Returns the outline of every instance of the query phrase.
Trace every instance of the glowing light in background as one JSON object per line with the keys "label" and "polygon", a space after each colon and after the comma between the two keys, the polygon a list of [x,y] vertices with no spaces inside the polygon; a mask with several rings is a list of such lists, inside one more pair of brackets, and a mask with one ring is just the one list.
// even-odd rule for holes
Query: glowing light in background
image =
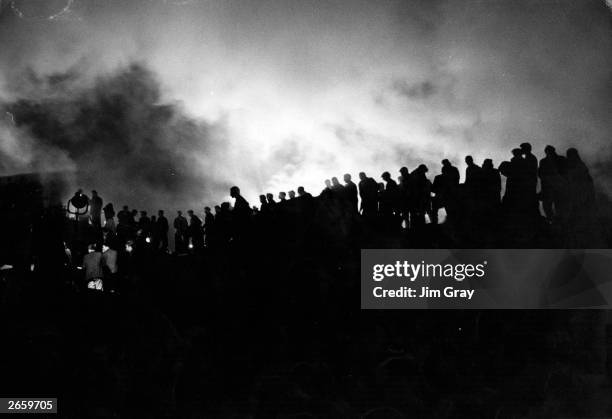
{"label": "glowing light in background", "polygon": [[[73,70],[94,78],[140,61],[158,77],[163,93],[162,103],[179,104],[195,121],[203,121],[215,128],[212,138],[202,138],[202,147],[193,151],[196,177],[211,183],[193,192],[195,209],[225,199],[229,185],[237,184],[251,204],[257,203],[257,194],[305,187],[313,195],[321,191],[325,178],[351,173],[355,181],[360,170],[378,180],[382,171],[389,170],[395,178],[399,167],[427,163],[431,178],[438,173],[441,157],[448,157],[463,171],[463,156],[469,152],[479,162],[490,156],[496,164],[509,157],[509,149],[528,139],[540,155],[545,144],[554,143],[561,150],[577,141],[584,142],[586,159],[609,157],[609,99],[601,97],[609,80],[611,42],[600,35],[609,33],[609,21],[602,18],[603,1],[595,12],[579,2],[560,2],[557,8],[527,1],[528,8],[506,2],[470,2],[470,8],[459,2],[352,2],[155,0],[86,2],[79,0],[12,0],[1,3],[16,24],[8,45],[22,61],[20,68],[7,61],[4,68],[32,69],[38,76]],[[23,161],[37,155],[24,145],[23,135],[12,128],[0,147]],[[176,138],[163,138],[165,148],[176,147]]]}

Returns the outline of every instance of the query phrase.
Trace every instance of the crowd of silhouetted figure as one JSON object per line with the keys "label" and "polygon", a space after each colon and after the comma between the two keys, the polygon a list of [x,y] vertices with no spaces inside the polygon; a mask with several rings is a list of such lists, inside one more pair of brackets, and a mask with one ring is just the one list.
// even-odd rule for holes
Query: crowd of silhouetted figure
{"label": "crowd of silhouetted figure", "polygon": [[[552,417],[548,411],[535,410],[538,404],[562,412],[579,404],[564,395],[583,394],[570,384],[560,398],[551,383],[574,382],[576,372],[597,363],[581,325],[593,325],[573,311],[449,311],[360,310],[360,250],[370,248],[574,248],[600,246],[593,180],[575,148],[560,156],[550,145],[539,163],[527,143],[513,150],[510,160],[497,164],[486,158],[480,166],[468,155],[463,177],[455,162],[444,159],[436,176],[423,164],[375,176],[363,173],[328,179],[320,193],[310,193],[300,186],[294,191],[262,194],[255,208],[234,185],[229,192],[233,202],[169,215],[161,209],[154,214],[124,206],[116,208],[95,191],[87,196],[80,190],[65,204],[39,218],[29,230],[33,234],[22,247],[32,254],[9,271],[0,271],[0,302],[10,315],[6,344],[0,350],[0,372],[14,388],[31,389],[34,376],[46,377],[48,388],[61,388],[62,409],[77,409],[71,417],[88,417],[85,411],[93,406],[129,417],[162,417],[158,412],[167,409],[166,417],[226,417],[229,412],[258,417]],[[31,363],[32,340],[45,342],[36,356],[46,362]],[[50,324],[39,338],[34,331],[25,337],[23,331],[38,330],[40,323]]]}
{"label": "crowd of silhouetted figure", "polygon": [[[224,202],[213,208],[205,207],[202,217],[193,210],[178,211],[171,224],[162,209],[155,215],[124,206],[116,213],[112,203],[105,204],[95,190],[90,199],[79,190],[68,203],[68,211],[78,220],[81,209],[89,222],[88,239],[79,241],[82,249],[97,255],[92,267],[84,265],[89,280],[101,274],[96,261],[104,261],[104,251],[123,251],[145,246],[154,251],[169,252],[170,226],[174,227],[174,254],[197,253],[203,249],[221,250],[254,244],[262,246],[309,245],[314,240],[355,240],[355,235],[365,231],[387,237],[409,237],[398,246],[445,247],[593,247],[598,245],[596,230],[595,193],[593,180],[575,148],[569,148],[564,156],[558,154],[553,146],[547,146],[539,163],[528,142],[511,151],[512,157],[495,168],[492,159],[485,159],[480,167],[469,154],[465,159],[466,167],[463,184],[458,168],[448,159],[441,160],[441,173],[430,180],[428,167],[422,163],[411,171],[406,167],[400,168],[396,181],[390,172],[383,172],[379,182],[361,171],[357,185],[350,174],[344,174],[342,184],[336,177],[326,180],[324,189],[315,197],[301,186],[296,191],[280,192],[276,200],[272,193],[259,195],[259,207],[250,205],[235,185],[229,192],[235,203]],[[118,269],[114,265],[104,268],[114,274]],[[506,179],[502,197],[502,178]]]}

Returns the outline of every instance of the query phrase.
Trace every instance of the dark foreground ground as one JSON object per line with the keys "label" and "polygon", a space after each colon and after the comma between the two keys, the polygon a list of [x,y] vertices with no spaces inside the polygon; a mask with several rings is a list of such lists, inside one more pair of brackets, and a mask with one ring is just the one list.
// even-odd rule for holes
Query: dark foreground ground
{"label": "dark foreground ground", "polygon": [[[52,264],[34,272],[16,269],[2,275],[0,313],[0,395],[58,397],[60,418],[204,417],[301,418],[318,417],[415,418],[488,418],[611,417],[612,388],[608,387],[607,312],[594,310],[384,311],[360,310],[359,285],[359,252],[361,248],[454,247],[467,242],[448,226],[426,225],[422,231],[407,233],[382,232],[362,222],[335,222],[320,230],[312,225],[292,231],[290,223],[272,232],[256,228],[248,238],[194,254],[168,255],[137,247],[124,266],[118,293],[111,294],[85,290],[76,270]],[[515,232],[512,241],[531,230],[524,247],[550,247],[557,244],[555,230],[542,225]],[[505,242],[483,243],[491,248]]]}

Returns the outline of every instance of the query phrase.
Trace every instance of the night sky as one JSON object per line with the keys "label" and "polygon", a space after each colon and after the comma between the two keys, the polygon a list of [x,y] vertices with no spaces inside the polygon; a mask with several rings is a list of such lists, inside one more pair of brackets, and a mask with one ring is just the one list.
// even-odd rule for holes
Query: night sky
{"label": "night sky", "polygon": [[364,171],[378,179],[385,169],[395,174],[402,165],[412,170],[422,161],[430,167],[430,179],[439,172],[441,158],[448,157],[463,169],[463,156],[471,153],[478,164],[490,156],[499,165],[520,142],[529,141],[540,158],[545,144],[555,145],[561,154],[570,146],[577,147],[594,174],[599,187],[612,194],[612,11],[605,1],[434,1],[300,1],[44,0],[0,1],[0,174],[71,169],[80,171],[79,186],[96,189],[117,205],[172,209],[189,206],[199,209],[227,198],[229,185],[238,184],[253,205],[259,193],[295,189],[300,185],[318,194],[325,178]]}

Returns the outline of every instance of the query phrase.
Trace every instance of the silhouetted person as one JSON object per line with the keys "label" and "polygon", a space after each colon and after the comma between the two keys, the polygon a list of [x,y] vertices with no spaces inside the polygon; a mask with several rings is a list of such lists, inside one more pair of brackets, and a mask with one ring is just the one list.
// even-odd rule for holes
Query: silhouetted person
{"label": "silhouetted person", "polygon": [[97,244],[90,244],[88,247],[88,253],[83,258],[83,262],[82,266],[84,271],[86,284],[88,289],[103,290],[103,279],[102,258],[102,254]]}
{"label": "silhouetted person", "polygon": [[157,222],[157,232],[159,236],[159,247],[163,252],[167,251],[168,247],[168,238],[169,224],[167,219],[164,215],[164,211],[159,209],[157,219],[156,224]]}
{"label": "silhouetted person", "polygon": [[467,165],[465,177],[465,183],[466,187],[470,193],[475,193],[480,186],[481,167],[475,164],[473,160],[473,157],[469,155],[465,157],[465,162]]}
{"label": "silhouetted person", "polygon": [[296,196],[295,191],[291,190],[288,192],[289,200],[290,200],[294,199]]}
{"label": "silhouetted person", "polygon": [[502,201],[505,209],[515,214],[523,217],[536,215],[534,210],[538,209],[534,205],[534,201],[536,197],[533,191],[527,160],[523,159],[523,152],[519,147],[512,150],[513,158],[508,162],[503,162],[500,166],[500,173],[507,177],[506,186],[506,190]]}
{"label": "silhouetted person", "polygon": [[367,176],[364,172],[360,172],[359,175],[360,180],[359,185],[359,192],[361,200],[361,211],[363,216],[372,220],[376,215],[378,211],[378,186],[376,182],[373,178]]}
{"label": "silhouetted person", "polygon": [[297,202],[297,207],[298,215],[301,219],[303,223],[309,223],[312,219],[314,215],[315,205],[314,199],[312,195],[305,190],[303,186],[299,186],[297,189],[298,197],[296,198]]}
{"label": "silhouetted person", "polygon": [[525,142],[519,145],[521,150],[523,158],[525,161],[526,181],[531,189],[533,194],[535,194],[537,188],[538,166],[538,161],[536,157],[532,154],[532,148],[530,143]]}
{"label": "silhouetted person", "polygon": [[142,231],[143,235],[146,237],[150,234],[151,226],[151,221],[147,214],[147,211],[141,211],[140,213],[140,217],[138,221],[138,229]]}
{"label": "silhouetted person", "polygon": [[[233,217],[233,221],[235,224],[235,231],[236,237],[240,237],[244,235],[246,229],[248,228],[249,220],[251,213],[251,208],[249,204],[244,197],[241,196],[240,189],[236,186],[230,187],[230,196],[235,199],[234,207],[232,213]],[[284,199],[284,191],[283,194],[283,201]]]}
{"label": "silhouetted person", "polygon": [[442,173],[447,177],[448,183],[450,187],[458,187],[460,180],[460,176],[458,168],[452,165],[448,159],[444,159],[442,162]]}
{"label": "silhouetted person", "polygon": [[103,273],[103,286],[106,291],[113,293],[117,291],[119,284],[117,283],[119,266],[118,268],[118,252],[114,247],[106,245],[102,247],[103,252],[102,253],[101,262]]}
{"label": "silhouetted person", "polygon": [[201,249],[204,243],[203,236],[202,226],[202,222],[199,217],[195,214],[193,210],[188,210],[189,222],[188,231],[188,235],[191,240],[194,249]]}
{"label": "silhouetted person", "polygon": [[129,215],[128,219],[130,227],[134,230],[137,226],[136,218],[138,215],[138,210],[134,209],[133,208]]}
{"label": "silhouetted person", "polygon": [[392,209],[391,202],[389,202],[385,193],[385,183],[380,181],[377,185],[377,193],[378,209],[377,214],[381,221],[385,220],[392,215]]}
{"label": "silhouetted person", "polygon": [[340,183],[337,177],[331,177],[331,196],[333,199],[333,203],[335,207],[334,212],[342,213],[345,209],[346,201],[345,202],[344,187]]}
{"label": "silhouetted person", "polygon": [[130,213],[129,207],[126,205],[124,205],[117,215],[119,225],[123,225],[125,226],[129,225],[129,221]]}
{"label": "silhouetted person", "polygon": [[343,189],[345,197],[348,203],[351,212],[358,212],[358,193],[357,186],[351,179],[351,174],[344,174],[344,180],[345,184]]}
{"label": "silhouetted person", "polygon": [[327,179],[323,182],[325,183],[325,187],[322,191],[319,196],[325,199],[329,199],[333,196],[332,185],[331,180]]}
{"label": "silhouetted person", "polygon": [[304,198],[308,198],[308,199],[312,198],[312,195],[310,193],[306,192],[303,186],[301,186],[297,189],[299,197]]}
{"label": "silhouetted person", "polygon": [[432,192],[434,193],[434,197],[432,197],[432,218],[431,222],[434,224],[438,224],[438,213],[439,209],[446,207],[447,194],[448,188],[448,180],[443,173],[435,176],[432,186]]}
{"label": "silhouetted person", "polygon": [[102,198],[98,194],[96,190],[92,190],[92,196],[90,202],[90,217],[93,225],[98,228],[101,227],[101,217],[103,202]]}
{"label": "silhouetted person", "polygon": [[[206,246],[210,246],[215,240],[210,238],[214,236],[215,221],[215,217],[212,213],[210,207],[206,206],[204,209],[204,222],[205,244]],[[261,195],[264,199],[265,202],[265,195]],[[266,204],[267,206],[267,201]]]}
{"label": "silhouetted person", "polygon": [[384,172],[381,176],[385,183],[385,191],[389,198],[389,202],[391,202],[391,207],[393,211],[397,210],[398,188],[397,182],[391,177],[389,172]]}
{"label": "silhouetted person", "polygon": [[431,196],[432,186],[430,181],[426,176],[428,169],[426,165],[420,164],[410,175],[410,195],[412,199],[410,222],[410,226],[413,227],[420,226],[425,224],[425,214],[431,214],[432,210],[431,205]]}
{"label": "silhouetted person", "polygon": [[396,182],[392,178],[389,172],[385,172],[380,176],[386,183],[381,199],[381,216],[382,216],[384,225],[388,228],[395,228],[395,217],[399,210],[399,188]]}
{"label": "silhouetted person", "polygon": [[261,213],[269,213],[270,211],[270,207],[268,203],[266,195],[263,194],[259,196],[260,203],[260,207]]}
{"label": "silhouetted person", "polygon": [[[215,242],[217,239],[219,244],[224,246],[228,244],[229,241],[232,236],[232,214],[231,207],[229,202],[223,202],[219,207],[218,205],[219,210],[215,215]],[[217,207],[214,208],[217,210]]]}
{"label": "silhouetted person", "polygon": [[342,208],[340,208],[344,203],[344,188],[340,183],[337,177],[332,177],[331,180],[331,186],[332,196],[335,200],[335,204],[339,206],[338,210],[342,210]]}
{"label": "silhouetted person", "polygon": [[280,192],[278,196],[279,200],[279,203],[284,203],[286,200],[286,193],[284,192]]}
{"label": "silhouetted person", "polygon": [[185,253],[187,249],[188,229],[188,223],[187,219],[183,216],[181,211],[177,211],[177,216],[174,220],[173,225],[175,229],[175,249],[176,253]]}
{"label": "silhouetted person", "polygon": [[492,159],[484,159],[482,167],[482,185],[484,190],[483,194],[487,202],[491,203],[492,205],[496,205],[500,202],[501,184],[501,176],[498,170],[494,167]]}
{"label": "silhouetted person", "polygon": [[482,166],[482,197],[484,201],[484,208],[485,214],[491,214],[498,209],[500,201],[501,187],[501,176],[498,170],[494,167],[491,159],[485,159]]}
{"label": "silhouetted person", "polygon": [[403,167],[399,169],[400,177],[398,178],[399,188],[399,209],[401,216],[405,223],[407,228],[409,227],[410,219],[410,212],[412,204],[411,195],[411,184],[410,173],[407,167]]}
{"label": "silhouetted person", "polygon": [[[234,208],[233,210],[236,217],[248,217],[251,212],[250,206],[246,199],[240,195],[240,190],[237,186],[233,186],[230,190],[230,196],[235,199]],[[284,191],[282,192],[283,200],[285,197]]]}
{"label": "silhouetted person", "polygon": [[105,220],[104,224],[104,228],[108,231],[110,231],[114,233],[116,232],[116,225],[114,217],[115,217],[115,211],[112,203],[108,203],[108,204],[104,206],[103,211]]}
{"label": "silhouetted person", "polygon": [[128,206],[124,205],[121,211],[118,212],[117,217],[118,220],[117,231],[118,236],[123,240],[127,239],[131,233],[131,223],[130,225],[131,212]]}
{"label": "silhouetted person", "polygon": [[465,174],[465,180],[462,191],[464,208],[463,217],[465,227],[469,229],[476,227],[480,223],[483,207],[482,171],[481,167],[475,164],[472,157],[473,156],[465,156],[465,162],[467,166]]}
{"label": "silhouetted person", "polygon": [[546,156],[540,162],[538,172],[541,182],[541,196],[542,204],[545,216],[550,221],[557,217],[561,218],[563,223],[567,215],[568,185],[566,176],[567,172],[567,163],[565,157],[558,155],[553,146],[547,145],[544,150]]}
{"label": "silhouetted person", "polygon": [[460,192],[460,174],[458,168],[452,165],[452,164],[447,158],[441,161],[442,167],[441,172],[444,180],[443,181],[442,202],[447,214],[447,220],[452,221],[459,221],[462,207],[462,198]]}
{"label": "silhouetted person", "polygon": [[267,202],[270,206],[271,210],[272,208],[273,210],[276,203],[276,201],[275,201],[272,193],[267,193],[266,196]]}

